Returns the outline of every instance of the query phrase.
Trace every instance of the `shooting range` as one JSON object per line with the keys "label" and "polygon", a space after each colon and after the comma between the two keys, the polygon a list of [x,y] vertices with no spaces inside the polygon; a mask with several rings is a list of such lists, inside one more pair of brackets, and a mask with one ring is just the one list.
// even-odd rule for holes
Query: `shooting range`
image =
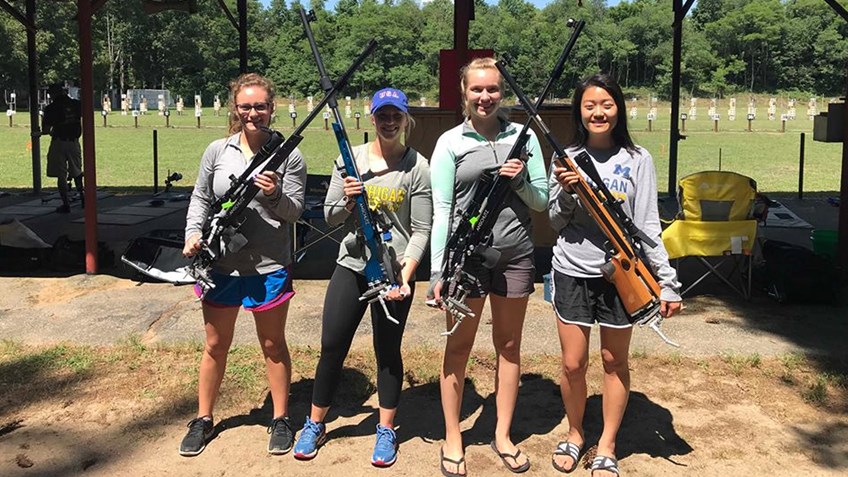
{"label": "shooting range", "polygon": [[[295,293],[289,302],[285,333],[292,368],[288,407],[295,437],[303,432],[319,362],[326,294],[346,231],[325,221],[326,197],[340,152],[333,125],[342,122],[353,148],[378,137],[372,122],[372,94],[386,85],[405,91],[415,125],[403,141],[429,160],[441,135],[464,121],[459,70],[473,58],[493,55],[502,61],[561,147],[572,145],[581,108],[570,99],[579,80],[602,70],[623,88],[626,124],[634,142],[651,155],[658,211],[683,293],[684,311],[662,323],[664,334],[681,347],[671,347],[647,327],[634,326],[627,356],[630,396],[614,449],[623,475],[741,475],[753,469],[768,474],[839,476],[848,472],[848,397],[846,283],[848,268],[848,63],[848,3],[843,0],[399,1],[284,2],[259,0],[0,0],[0,32],[7,38],[0,76],[6,120],[0,126],[0,279],[6,291],[0,301],[0,371],[4,384],[0,442],[0,475],[213,475],[217,474],[374,475],[370,460],[380,408],[372,320],[362,319],[338,382],[342,390],[326,418],[328,441],[311,462],[267,454],[268,424],[276,415],[253,316],[240,309],[215,414],[215,433],[202,455],[187,460],[176,452],[196,409],[199,369],[207,336],[184,251],[186,217],[204,152],[239,120],[228,86],[240,73],[259,72],[277,86],[271,128],[287,139],[298,134],[307,172],[301,216],[281,225],[292,237],[290,272]],[[559,331],[564,321],[551,308],[553,247],[561,238],[550,222],[549,205],[531,216],[535,283],[522,325],[520,383],[510,438],[532,464],[528,475],[547,473],[557,444],[571,437],[560,389],[563,362]],[[438,475],[445,434],[440,385],[446,313],[424,304],[431,275],[429,251],[416,271],[402,348],[405,371],[395,426],[400,452],[391,472],[414,477]],[[491,341],[499,322],[487,304],[481,315],[465,321],[478,329],[467,367],[460,420],[467,473],[503,476],[505,460],[492,451],[498,401],[495,372],[508,366]],[[63,204],[56,178],[47,176],[47,154],[54,140],[43,127],[53,84],[60,84],[81,107],[83,194],[68,180],[70,213],[56,212]],[[584,452],[601,440],[605,361],[599,346],[602,330],[594,326],[589,342]],[[740,220],[695,220],[682,226],[684,186],[733,190],[733,200],[704,195],[698,203],[749,204]],[[332,87],[373,38],[378,45],[330,102],[298,14],[300,6],[316,9],[312,27]],[[507,83],[499,115],[534,132],[547,171],[556,149]],[[586,21],[560,78],[542,93],[558,55],[574,31],[567,19]],[[686,243],[706,239],[727,242],[718,255],[692,254]],[[636,172],[618,170],[622,185]]]}

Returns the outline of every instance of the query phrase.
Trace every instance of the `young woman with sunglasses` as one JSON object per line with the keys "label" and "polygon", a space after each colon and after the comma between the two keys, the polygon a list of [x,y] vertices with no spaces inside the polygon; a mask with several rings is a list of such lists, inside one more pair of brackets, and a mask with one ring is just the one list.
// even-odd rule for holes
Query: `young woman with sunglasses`
{"label": "young woman with sunglasses", "polygon": [[[303,211],[306,168],[302,154],[296,149],[277,170],[258,173],[254,179],[259,191],[242,214],[244,221],[238,230],[248,241],[241,249],[227,254],[214,263],[212,274],[215,287],[206,294],[202,302],[206,339],[199,370],[198,414],[188,425],[189,430],[180,446],[180,455],[193,456],[202,452],[213,433],[213,409],[225,370],[239,308],[252,312],[265,363],[273,407],[273,419],[268,430],[271,435],[267,450],[272,454],[285,454],[293,446],[293,432],[288,416],[288,401],[291,378],[291,361],[285,335],[288,301],[293,295],[290,270],[291,258],[290,230]],[[275,104],[274,86],[270,80],[254,72],[239,77],[230,84],[230,135],[209,145],[202,157],[198,176],[191,199],[186,220],[184,256],[194,256],[201,248],[201,228],[212,203],[230,188],[230,175],[240,176],[253,157],[267,141]]]}

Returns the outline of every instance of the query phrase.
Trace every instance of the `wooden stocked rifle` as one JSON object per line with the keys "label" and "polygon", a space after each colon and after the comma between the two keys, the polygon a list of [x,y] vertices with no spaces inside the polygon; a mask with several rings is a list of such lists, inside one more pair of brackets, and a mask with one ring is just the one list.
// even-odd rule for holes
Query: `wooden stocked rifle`
{"label": "wooden stocked rifle", "polygon": [[[445,245],[445,256],[441,277],[443,294],[442,305],[452,316],[454,323],[450,330],[440,333],[444,336],[452,336],[465,317],[474,317],[473,313],[465,302],[467,295],[476,280],[464,270],[467,258],[475,254],[481,257],[483,266],[493,269],[500,257],[500,252],[490,246],[492,231],[509,192],[511,179],[500,176],[497,170],[484,172],[477,184],[471,203],[467,209],[460,212],[457,229],[451,234]],[[536,108],[540,106],[554,83],[562,74],[568,57],[585,25],[585,21],[569,19],[567,25],[573,29],[572,33],[552,71],[547,83],[538,97]],[[526,145],[529,138],[529,130],[532,120],[528,120],[524,125],[506,158],[521,158],[526,162]]]}
{"label": "wooden stocked rifle", "polygon": [[590,157],[584,150],[574,159],[580,167],[593,181],[595,185],[590,185],[554,137],[550,129],[539,115],[536,109],[511,76],[503,62],[498,60],[496,66],[515,94],[523,108],[537,125],[555,152],[555,165],[577,173],[579,179],[572,187],[584,208],[605,235],[610,259],[601,269],[602,275],[614,285],[631,322],[651,328],[669,345],[679,346],[664,335],[660,327],[663,318],[660,314],[660,286],[640,254],[637,246],[646,245],[653,248],[658,245],[636,226],[621,206],[622,201],[614,197],[602,180]]}
{"label": "wooden stocked rifle", "polygon": [[334,95],[336,91],[346,86],[353,74],[377,46],[372,40],[343,75],[328,88],[332,93],[325,96],[299,126],[285,139],[281,133],[265,128],[270,136],[265,145],[256,153],[241,176],[230,175],[231,185],[227,191],[210,206],[202,228],[201,237],[201,247],[188,268],[188,273],[196,280],[201,291],[200,300],[215,286],[210,273],[213,263],[228,253],[233,253],[239,250],[247,243],[247,239],[238,231],[244,221],[243,212],[259,191],[254,179],[257,174],[266,171],[276,171],[288,158],[303,139],[302,134],[305,129]]}
{"label": "wooden stocked rifle", "polygon": [[[391,291],[398,288],[398,271],[385,243],[391,241],[391,230],[386,222],[381,223],[376,220],[370,209],[366,190],[363,188],[362,193],[355,198],[355,212],[358,225],[357,232],[367,248],[367,257],[364,271],[368,287],[359,300],[371,303],[378,302],[382,307],[388,320],[396,324],[400,324],[390,313],[385,300],[386,295]],[[336,91],[332,87],[312,32],[310,22],[316,19],[313,11],[307,12],[300,6],[300,14],[306,35],[319,71],[320,83],[324,89],[325,97],[334,117],[333,128],[343,162],[343,176],[349,176],[361,182],[361,176],[358,170],[338,106]]]}

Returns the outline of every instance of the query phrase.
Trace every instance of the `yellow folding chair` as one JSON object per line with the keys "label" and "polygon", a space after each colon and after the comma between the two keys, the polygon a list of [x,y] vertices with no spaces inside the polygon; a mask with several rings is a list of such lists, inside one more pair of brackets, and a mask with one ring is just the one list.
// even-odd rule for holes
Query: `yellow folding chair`
{"label": "yellow folding chair", "polygon": [[754,201],[756,194],[756,183],[753,179],[733,172],[717,171],[705,171],[689,175],[679,180],[678,197],[680,209],[676,218],[661,234],[670,259],[677,259],[678,270],[682,259],[693,256],[707,270],[683,290],[683,295],[712,275],[747,300],[751,296],[751,257],[757,231],[757,220],[753,218]]}

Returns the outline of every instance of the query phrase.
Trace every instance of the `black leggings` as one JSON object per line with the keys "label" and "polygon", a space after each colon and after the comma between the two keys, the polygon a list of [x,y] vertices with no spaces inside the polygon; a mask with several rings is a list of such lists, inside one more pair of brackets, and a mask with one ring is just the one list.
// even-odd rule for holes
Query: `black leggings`
{"label": "black leggings", "polygon": [[[340,380],[344,361],[349,352],[355,332],[368,306],[367,302],[362,302],[358,299],[367,288],[366,277],[341,266],[336,266],[325,295],[322,323],[321,352],[314,383],[312,403],[319,407],[329,407]],[[397,409],[403,378],[403,365],[401,353],[402,336],[414,296],[414,284],[410,283],[411,294],[401,301],[387,301],[387,307],[399,324],[395,324],[387,319],[381,305],[377,303],[371,304],[371,313],[374,347],[378,369],[377,388],[380,408]]]}

